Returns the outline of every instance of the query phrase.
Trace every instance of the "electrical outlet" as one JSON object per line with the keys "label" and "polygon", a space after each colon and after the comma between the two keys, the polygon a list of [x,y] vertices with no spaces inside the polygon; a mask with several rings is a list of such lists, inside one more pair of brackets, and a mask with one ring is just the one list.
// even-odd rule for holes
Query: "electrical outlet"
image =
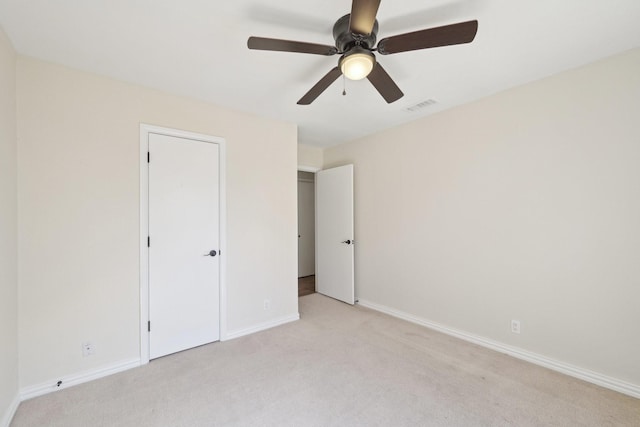
{"label": "electrical outlet", "polygon": [[511,332],[516,334],[520,334],[521,330],[520,320],[511,320]]}
{"label": "electrical outlet", "polygon": [[95,354],[96,350],[95,346],[93,343],[89,342],[86,342],[82,343],[82,351],[83,357],[87,357]]}
{"label": "electrical outlet", "polygon": [[269,299],[265,299],[264,302],[264,310],[269,310],[271,304]]}

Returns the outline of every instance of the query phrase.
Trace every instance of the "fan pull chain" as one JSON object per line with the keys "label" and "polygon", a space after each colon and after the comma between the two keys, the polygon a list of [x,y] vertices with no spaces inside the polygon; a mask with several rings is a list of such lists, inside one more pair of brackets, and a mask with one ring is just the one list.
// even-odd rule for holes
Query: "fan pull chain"
{"label": "fan pull chain", "polygon": [[343,91],[342,95],[345,96],[346,96],[346,78],[344,74],[343,75]]}

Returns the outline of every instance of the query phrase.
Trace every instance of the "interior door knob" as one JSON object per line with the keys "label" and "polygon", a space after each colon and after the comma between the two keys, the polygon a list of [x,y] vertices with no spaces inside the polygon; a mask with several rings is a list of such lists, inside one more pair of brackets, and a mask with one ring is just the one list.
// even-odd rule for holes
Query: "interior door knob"
{"label": "interior door knob", "polygon": [[353,240],[349,240],[349,239],[342,242],[343,243],[344,243],[348,245],[352,245],[350,244],[355,243]]}
{"label": "interior door knob", "polygon": [[211,250],[210,252],[204,255],[204,256],[208,256],[215,257],[217,255],[217,251],[215,250]]}

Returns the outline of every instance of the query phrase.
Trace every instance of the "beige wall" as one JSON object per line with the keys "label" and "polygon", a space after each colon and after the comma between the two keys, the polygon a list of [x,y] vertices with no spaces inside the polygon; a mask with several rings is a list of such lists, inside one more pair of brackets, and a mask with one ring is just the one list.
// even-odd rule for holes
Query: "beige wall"
{"label": "beige wall", "polygon": [[305,168],[313,168],[318,170],[322,168],[323,164],[323,150],[320,148],[306,145],[302,144],[298,144],[297,148],[298,156],[298,166]]}
{"label": "beige wall", "polygon": [[3,426],[10,416],[18,395],[18,354],[17,269],[17,197],[16,104],[16,57],[10,42],[0,27],[0,226],[0,422]]}
{"label": "beige wall", "polygon": [[[22,57],[18,61],[19,206],[20,344],[20,378],[22,388],[139,357],[139,123],[175,128],[226,138],[227,144],[227,246],[228,332],[232,333],[297,314],[296,255],[296,199],[297,131],[295,125],[261,118]],[[97,351],[94,356],[82,358],[81,342],[94,341]],[[263,310],[263,299],[271,299],[271,310]]]}
{"label": "beige wall", "polygon": [[[640,49],[570,71],[325,151],[325,167],[355,163],[356,231],[356,296],[425,319],[520,348],[640,386],[640,308]],[[522,333],[517,335],[510,332],[510,319],[521,320]]]}

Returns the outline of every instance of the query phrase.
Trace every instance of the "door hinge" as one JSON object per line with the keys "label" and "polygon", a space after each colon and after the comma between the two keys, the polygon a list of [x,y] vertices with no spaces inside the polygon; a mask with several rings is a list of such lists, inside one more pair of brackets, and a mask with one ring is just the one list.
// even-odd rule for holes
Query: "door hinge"
{"label": "door hinge", "polygon": [[152,322],[148,321],[148,332],[152,331],[151,330],[151,323]]}
{"label": "door hinge", "polygon": [[147,239],[148,247],[150,247],[150,236],[148,236],[148,241]]}
{"label": "door hinge", "polygon": [[150,163],[150,153],[148,150],[147,155],[147,162]]}

